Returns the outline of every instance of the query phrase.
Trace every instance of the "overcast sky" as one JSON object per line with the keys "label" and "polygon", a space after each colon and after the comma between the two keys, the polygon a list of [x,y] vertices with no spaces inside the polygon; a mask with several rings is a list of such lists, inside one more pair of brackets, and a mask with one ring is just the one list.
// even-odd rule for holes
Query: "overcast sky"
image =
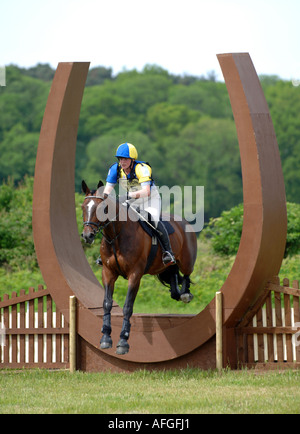
{"label": "overcast sky", "polygon": [[24,67],[34,66],[38,63],[48,63],[55,69],[59,61],[91,61],[91,67],[99,66],[112,67],[114,75],[125,69],[141,69],[147,64],[156,64],[175,74],[205,75],[212,70],[216,72],[218,79],[222,79],[222,74],[216,57],[217,53],[236,52],[249,52],[258,74],[275,74],[284,79],[300,79],[300,0],[129,0],[3,0],[0,7],[0,35],[1,39],[0,66],[14,64]]}

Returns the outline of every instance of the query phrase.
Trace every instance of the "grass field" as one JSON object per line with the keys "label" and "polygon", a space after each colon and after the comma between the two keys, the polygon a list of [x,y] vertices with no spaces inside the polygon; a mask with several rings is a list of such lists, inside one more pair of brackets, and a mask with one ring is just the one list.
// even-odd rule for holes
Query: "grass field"
{"label": "grass field", "polygon": [[63,414],[171,414],[285,414],[300,414],[300,371],[269,372],[241,371],[225,371],[220,374],[215,371],[203,371],[196,369],[157,372],[139,371],[131,374],[121,373],[88,373],[78,372],[71,374],[67,371],[0,371],[0,414],[56,413]]}

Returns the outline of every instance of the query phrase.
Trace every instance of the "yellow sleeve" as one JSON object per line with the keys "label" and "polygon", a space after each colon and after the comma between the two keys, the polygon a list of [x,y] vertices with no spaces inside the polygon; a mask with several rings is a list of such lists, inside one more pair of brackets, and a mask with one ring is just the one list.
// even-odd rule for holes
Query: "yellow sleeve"
{"label": "yellow sleeve", "polygon": [[144,164],[138,163],[136,166],[135,171],[137,178],[139,182],[140,183],[144,182],[151,181],[151,175],[152,171],[150,166],[146,164]]}

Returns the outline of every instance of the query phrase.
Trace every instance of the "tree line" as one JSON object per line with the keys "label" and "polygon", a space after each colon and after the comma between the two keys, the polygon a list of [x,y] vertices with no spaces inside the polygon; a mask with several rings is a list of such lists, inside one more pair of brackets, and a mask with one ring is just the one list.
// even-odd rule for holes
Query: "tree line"
{"label": "tree line", "polygon": [[[81,179],[85,179],[90,186],[96,186],[99,179],[105,180],[109,166],[115,161],[114,152],[118,145],[125,141],[135,144],[138,149],[140,159],[151,163],[155,180],[158,185],[205,186],[205,219],[219,216],[223,210],[227,210],[242,202],[242,181],[237,136],[226,86],[223,82],[218,82],[213,72],[201,77],[187,76],[176,76],[156,65],[146,65],[142,71],[133,70],[125,71],[113,76],[111,68],[100,67],[92,68],[89,72],[81,109],[79,124],[75,167],[76,191],[80,191]],[[25,175],[33,176],[39,133],[54,71],[49,65],[40,65],[27,69],[11,65],[6,68],[6,87],[0,87],[0,183],[12,178],[16,185]],[[261,76],[260,78],[274,125],[279,146],[285,181],[287,201],[299,203],[300,191],[300,87],[293,86],[291,82],[282,80],[277,76]]]}

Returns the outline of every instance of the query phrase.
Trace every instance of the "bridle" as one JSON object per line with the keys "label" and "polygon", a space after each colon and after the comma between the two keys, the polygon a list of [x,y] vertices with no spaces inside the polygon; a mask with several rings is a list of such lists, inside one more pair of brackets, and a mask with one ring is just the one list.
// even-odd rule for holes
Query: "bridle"
{"label": "bridle", "polygon": [[[110,244],[112,244],[115,239],[121,234],[121,230],[119,234],[116,234],[115,225],[113,225],[114,230],[115,234],[115,237],[111,240],[103,233],[104,229],[108,227],[111,223],[114,223],[119,215],[120,211],[121,210],[119,210],[114,219],[109,220],[105,223],[98,222],[86,221],[83,222],[83,226],[89,226],[92,230],[94,235],[95,235],[100,231],[105,240]],[[99,196],[94,195],[90,195],[85,197],[85,199],[91,198],[92,199],[101,199],[103,202],[107,197],[107,195]]]}
{"label": "bridle", "polygon": [[[108,222],[104,223],[98,222],[100,223],[93,222],[88,220],[83,222],[83,226],[89,226],[92,230],[94,235],[95,235],[100,231],[105,241],[112,246],[113,251],[117,266],[121,275],[124,277],[126,276],[123,274],[121,269],[117,258],[117,254],[115,245],[115,241],[119,236],[121,234],[122,226],[120,231],[117,235],[116,231],[115,222],[120,213],[120,208],[114,219],[108,220]],[[111,239],[109,239],[104,233],[105,228],[106,228],[111,224],[113,224],[114,235],[116,235]],[[101,196],[90,195],[85,197],[85,199],[91,198],[96,199],[100,199],[103,201],[106,199],[107,195]]]}
{"label": "bridle", "polygon": [[[101,223],[93,222],[88,220],[83,222],[83,226],[89,226],[92,230],[95,236],[97,234],[100,229],[101,225]],[[103,196],[102,198],[101,196],[89,195],[90,196],[86,196],[85,199],[91,198],[92,199],[101,199],[102,201],[106,198]]]}

